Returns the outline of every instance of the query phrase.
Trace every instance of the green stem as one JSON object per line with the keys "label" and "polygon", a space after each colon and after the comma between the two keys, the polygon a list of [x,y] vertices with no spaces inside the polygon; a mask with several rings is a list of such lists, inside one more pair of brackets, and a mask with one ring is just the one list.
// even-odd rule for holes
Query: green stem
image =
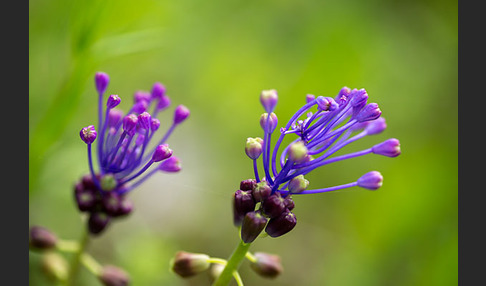
{"label": "green stem", "polygon": [[230,282],[235,273],[239,267],[242,261],[245,257],[248,250],[252,243],[244,243],[241,239],[238,245],[232,254],[227,263],[223,271],[216,281],[211,286],[227,286]]}
{"label": "green stem", "polygon": [[79,270],[82,256],[85,250],[89,240],[89,234],[86,228],[85,230],[84,228],[82,237],[79,244],[79,247],[75,253],[69,270],[68,275],[67,286],[71,286],[75,285],[75,282],[77,274]]}

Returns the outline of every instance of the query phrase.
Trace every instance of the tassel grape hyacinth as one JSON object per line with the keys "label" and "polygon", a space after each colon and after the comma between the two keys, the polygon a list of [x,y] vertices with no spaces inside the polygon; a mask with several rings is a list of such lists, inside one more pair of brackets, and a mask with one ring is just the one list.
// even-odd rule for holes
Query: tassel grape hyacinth
{"label": "tassel grape hyacinth", "polygon": [[[175,108],[172,124],[161,138],[156,139],[156,132],[160,126],[160,122],[156,117],[158,113],[169,107],[170,99],[166,94],[166,88],[160,83],[154,83],[151,92],[137,91],[134,95],[134,104],[126,114],[115,108],[122,102],[118,95],[113,94],[108,97],[104,106],[103,99],[109,80],[109,76],[99,71],[94,78],[98,95],[98,124],[97,131],[93,125],[81,129],[80,134],[81,139],[87,144],[87,150],[90,173],[82,178],[75,186],[74,193],[77,204],[80,211],[89,213],[88,225],[89,233],[98,234],[104,230],[112,218],[126,215],[132,211],[132,204],[125,196],[158,171],[169,172],[178,172],[181,168],[180,161],[166,143],[173,130],[189,116],[190,112],[185,106],[180,105]],[[92,151],[92,145],[97,140],[97,147],[96,160],[99,166],[99,170],[95,172]],[[152,108],[151,113],[147,112]],[[147,172],[149,168],[153,169]]]}

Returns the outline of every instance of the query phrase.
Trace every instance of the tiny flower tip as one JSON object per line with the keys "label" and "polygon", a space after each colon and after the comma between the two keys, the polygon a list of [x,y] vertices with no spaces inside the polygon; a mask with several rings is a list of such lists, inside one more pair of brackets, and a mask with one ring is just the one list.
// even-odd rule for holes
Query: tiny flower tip
{"label": "tiny flower tip", "polygon": [[111,109],[119,105],[121,101],[121,98],[117,95],[115,95],[113,94],[109,96],[107,102],[107,108],[110,109]]}
{"label": "tiny flower tip", "polygon": [[303,175],[299,175],[291,179],[288,186],[288,189],[290,193],[299,193],[303,191],[308,187],[309,183],[309,181],[305,179]]}
{"label": "tiny flower tip", "polygon": [[155,82],[153,86],[151,92],[151,94],[152,98],[156,99],[156,98],[158,99],[162,98],[165,94],[166,90],[166,88],[162,83],[158,82]]}
{"label": "tiny flower tip", "polygon": [[100,186],[102,190],[107,191],[112,191],[117,185],[117,181],[113,174],[106,174],[100,178]]}
{"label": "tiny flower tip", "polygon": [[138,114],[142,113],[146,111],[148,107],[148,102],[144,100],[142,100],[137,102],[133,105],[132,110],[134,113],[138,113]]}
{"label": "tiny flower tip", "polygon": [[[269,117],[268,114],[269,113],[263,113],[260,118],[260,125],[261,127],[265,132],[272,133],[275,129],[278,123],[278,119],[275,113],[272,112]],[[267,127],[267,119],[268,121],[268,130]]]}
{"label": "tiny flower tip", "polygon": [[260,99],[262,105],[267,112],[272,112],[274,109],[278,101],[278,95],[276,90],[274,89],[270,89],[272,90],[264,90],[261,92]]}
{"label": "tiny flower tip", "polygon": [[344,86],[340,91],[338,95],[338,99],[339,98],[342,96],[347,96],[351,93],[351,89],[348,87]]}
{"label": "tiny flower tip", "polygon": [[262,151],[262,139],[260,138],[247,138],[245,147],[245,151],[248,157],[254,160],[258,158],[261,155]]}
{"label": "tiny flower tip", "polygon": [[357,90],[358,89],[353,89],[349,95],[350,99],[350,104],[354,107],[363,106],[366,102],[368,98],[368,95],[365,89],[361,89]]}
{"label": "tiny flower tip", "polygon": [[357,183],[359,187],[365,188],[371,190],[375,190],[381,187],[383,182],[383,177],[380,172],[376,171],[372,171],[365,174],[357,180]]}
{"label": "tiny flower tip", "polygon": [[147,130],[151,127],[151,116],[148,112],[144,112],[138,115],[138,122],[140,123],[140,127]]}
{"label": "tiny flower tip", "polygon": [[138,117],[134,114],[129,114],[123,118],[123,130],[129,134],[129,135],[133,135],[135,131],[135,129],[138,123]]}
{"label": "tiny flower tip", "polygon": [[175,156],[171,156],[171,157],[164,161],[160,163],[159,168],[162,171],[172,173],[179,172],[182,168],[181,162],[179,158]]}
{"label": "tiny flower tip", "polygon": [[400,143],[398,139],[392,138],[383,142],[372,147],[372,153],[377,154],[389,157],[395,157],[401,154],[401,152]]}
{"label": "tiny flower tip", "polygon": [[124,286],[129,285],[130,281],[130,278],[128,274],[123,270],[117,267],[111,265],[107,265],[102,268],[98,278],[103,285],[106,286]]}
{"label": "tiny flower tip", "polygon": [[280,216],[270,219],[265,229],[265,231],[269,236],[274,237],[278,237],[283,235],[287,233],[292,230],[295,226],[297,222],[296,217],[293,213],[287,210],[284,211],[284,212],[280,214]]}
{"label": "tiny flower tip", "polygon": [[356,117],[357,122],[363,122],[378,119],[381,115],[381,111],[379,108],[378,104],[374,103],[369,103],[371,104],[368,104],[360,111]]}
{"label": "tiny flower tip", "polygon": [[110,109],[108,115],[108,125],[109,127],[113,127],[117,125],[117,124],[122,118],[124,114],[123,111],[122,111],[118,109]]}
{"label": "tiny flower tip", "polygon": [[315,99],[315,95],[311,94],[307,94],[306,97],[306,103],[308,103],[314,100]]}
{"label": "tiny flower tip", "polygon": [[158,162],[166,159],[172,156],[173,151],[171,150],[167,144],[162,144],[157,146],[152,157],[152,161],[154,162]]}
{"label": "tiny flower tip", "polygon": [[103,72],[97,72],[95,75],[95,82],[96,88],[99,93],[99,94],[103,94],[105,91],[107,87],[109,82],[109,75]]}
{"label": "tiny flower tip", "polygon": [[190,111],[187,107],[183,105],[180,105],[176,107],[174,114],[174,124],[179,124],[186,120],[189,115],[190,115]]}
{"label": "tiny flower tip", "polygon": [[300,163],[305,160],[308,154],[308,150],[303,141],[298,141],[290,145],[288,152],[289,158],[292,162],[296,163]]}
{"label": "tiny flower tip", "polygon": [[380,116],[380,117],[374,120],[369,122],[369,124],[365,127],[365,131],[367,134],[368,135],[373,135],[378,134],[382,132],[386,129],[387,125],[386,124],[385,118],[384,118]]}
{"label": "tiny flower tip", "polygon": [[190,253],[182,251],[179,251],[171,261],[171,270],[183,278],[193,276],[206,270],[210,267],[211,263],[209,261],[210,257],[208,255],[199,253]]}
{"label": "tiny flower tip", "polygon": [[134,94],[134,103],[137,103],[143,101],[150,102],[151,96],[150,94],[144,91],[136,91]]}
{"label": "tiny flower tip", "polygon": [[83,141],[87,144],[91,144],[96,138],[97,137],[97,133],[93,125],[90,125],[90,126],[82,128],[80,132],[80,136]]}
{"label": "tiny flower tip", "polygon": [[241,228],[241,238],[244,243],[250,243],[254,241],[263,230],[267,222],[267,218],[266,218],[259,212],[252,211],[247,213],[246,214],[243,220]]}
{"label": "tiny flower tip", "polygon": [[169,97],[166,95],[164,95],[160,97],[158,102],[157,104],[157,108],[158,110],[162,110],[170,106],[171,101]]}
{"label": "tiny flower tip", "polygon": [[153,118],[151,119],[151,123],[150,127],[153,132],[155,132],[160,126],[160,121],[156,118]]}

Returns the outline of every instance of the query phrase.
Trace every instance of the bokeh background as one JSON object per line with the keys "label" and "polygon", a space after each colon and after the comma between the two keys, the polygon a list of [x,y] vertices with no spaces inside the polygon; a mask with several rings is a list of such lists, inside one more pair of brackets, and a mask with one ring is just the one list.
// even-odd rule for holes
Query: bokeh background
{"label": "bokeh background", "polygon": [[[389,127],[384,133],[366,138],[349,146],[348,151],[360,150],[391,137],[401,139],[402,155],[394,159],[371,155],[325,166],[308,176],[313,188],[349,183],[370,170],[378,170],[385,176],[383,187],[375,193],[358,188],[333,193],[295,197],[298,224],[293,231],[278,239],[266,238],[257,240],[249,250],[280,254],[285,271],[275,281],[261,278],[244,262],[239,270],[246,285],[374,285],[457,285],[457,200],[457,136],[457,1],[390,1],[386,0],[302,1],[277,0],[269,1],[158,1],[30,0],[29,7],[29,225],[43,225],[65,239],[78,239],[84,226],[73,200],[73,183],[88,171],[85,145],[77,134],[82,127],[96,123],[97,101],[93,78],[96,71],[109,73],[111,81],[107,92],[120,95],[123,109],[127,109],[136,89],[149,90],[157,80],[166,85],[173,107],[160,115],[161,129],[168,128],[174,107],[182,103],[191,109],[191,117],[174,132],[168,143],[183,162],[183,171],[177,174],[159,174],[130,195],[136,210],[127,218],[114,222],[102,236],[92,239],[88,250],[100,263],[120,266],[131,274],[133,285],[209,285],[206,274],[184,280],[169,271],[169,259],[179,250],[207,253],[215,257],[227,258],[237,244],[238,234],[232,223],[230,200],[240,181],[252,177],[251,161],[244,154],[244,144],[247,137],[262,136],[258,118],[263,111],[258,99],[261,89],[278,89],[279,101],[276,112],[282,125],[304,103],[306,94],[333,96],[344,86],[367,89],[371,101],[378,102]],[[30,285],[52,285],[40,270],[40,254],[29,252]],[[81,285],[101,285],[84,268],[80,274]]]}

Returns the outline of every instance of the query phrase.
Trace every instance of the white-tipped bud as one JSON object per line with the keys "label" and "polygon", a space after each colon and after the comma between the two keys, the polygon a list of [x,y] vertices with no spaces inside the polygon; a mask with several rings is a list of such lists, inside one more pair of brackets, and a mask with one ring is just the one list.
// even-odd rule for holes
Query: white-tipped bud
{"label": "white-tipped bud", "polygon": [[299,163],[304,162],[308,154],[308,150],[303,141],[299,141],[294,143],[289,147],[288,153],[289,157],[289,158],[292,162],[297,163]]}
{"label": "white-tipped bud", "polygon": [[299,175],[291,179],[288,186],[288,190],[292,193],[299,193],[303,191],[308,187],[309,183],[309,181],[305,179],[303,175]]}
{"label": "white-tipped bud", "polygon": [[245,151],[248,157],[254,160],[258,158],[261,155],[262,151],[262,145],[263,141],[261,138],[257,137],[258,138],[252,138],[250,137],[246,139]]}

